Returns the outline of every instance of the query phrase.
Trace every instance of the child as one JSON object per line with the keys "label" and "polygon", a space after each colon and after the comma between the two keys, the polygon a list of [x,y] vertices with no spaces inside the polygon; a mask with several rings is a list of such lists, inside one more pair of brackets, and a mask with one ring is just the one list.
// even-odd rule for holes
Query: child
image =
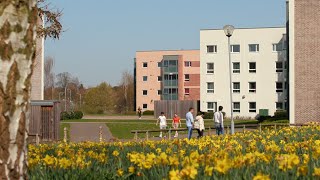
{"label": "child", "polygon": [[[181,124],[180,117],[175,113],[173,118],[172,125],[174,129],[177,129],[179,126],[179,124],[181,128]],[[178,137],[178,132],[177,130],[174,137]]]}
{"label": "child", "polygon": [[[164,112],[161,112],[161,114],[158,119],[156,125],[158,126],[159,121],[160,123],[160,130],[165,129],[166,129],[167,125],[166,120],[166,116],[165,118]],[[162,138],[162,132],[161,130],[160,135],[159,137]]]}
{"label": "child", "polygon": [[194,124],[197,124],[197,127],[194,128],[197,129],[198,133],[198,138],[199,138],[203,137],[204,133],[204,128],[205,130],[204,124],[204,120],[203,118],[205,114],[202,112],[200,112],[196,118],[196,122],[198,122]]}

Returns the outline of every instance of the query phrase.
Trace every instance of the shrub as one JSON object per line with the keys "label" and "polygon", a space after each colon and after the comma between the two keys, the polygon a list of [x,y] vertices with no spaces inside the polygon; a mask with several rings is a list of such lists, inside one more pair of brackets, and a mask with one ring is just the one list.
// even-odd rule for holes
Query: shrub
{"label": "shrub", "polygon": [[212,112],[207,112],[206,114],[205,112],[204,119],[213,119],[214,115],[214,113]]}
{"label": "shrub", "polygon": [[154,115],[154,111],[148,110],[147,110],[143,112],[143,115]]}
{"label": "shrub", "polygon": [[279,111],[276,111],[274,114],[274,115],[273,119],[276,120],[283,120],[288,119],[288,116],[287,111],[283,110]]}
{"label": "shrub", "polygon": [[60,119],[62,120],[77,119],[82,119],[83,115],[84,114],[80,111],[76,111],[74,112],[61,112]]}

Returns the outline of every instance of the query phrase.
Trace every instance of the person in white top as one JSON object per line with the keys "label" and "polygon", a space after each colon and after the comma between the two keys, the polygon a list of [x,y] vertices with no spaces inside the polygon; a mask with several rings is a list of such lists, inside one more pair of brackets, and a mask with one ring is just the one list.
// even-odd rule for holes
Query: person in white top
{"label": "person in white top", "polygon": [[217,135],[221,135],[224,134],[224,130],[223,117],[223,112],[222,114],[223,107],[221,106],[219,106],[219,111],[214,113],[214,120],[215,124],[216,132]]}
{"label": "person in white top", "polygon": [[204,119],[203,119],[205,114],[203,112],[199,112],[197,118],[196,116],[196,121],[194,127],[195,125],[195,129],[197,129],[198,133],[198,138],[199,138],[203,137],[205,128],[204,125]]}
{"label": "person in white top", "polygon": [[[165,129],[166,129],[167,125],[166,118],[163,111],[162,113],[161,111],[161,114],[158,118],[156,125],[157,127],[160,121],[160,130]],[[162,132],[161,130],[159,137],[162,138]]]}

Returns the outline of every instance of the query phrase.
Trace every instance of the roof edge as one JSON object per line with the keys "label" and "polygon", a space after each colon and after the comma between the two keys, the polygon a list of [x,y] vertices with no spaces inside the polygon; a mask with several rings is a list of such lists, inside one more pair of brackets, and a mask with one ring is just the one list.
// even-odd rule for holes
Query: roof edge
{"label": "roof edge", "polygon": [[[286,28],[286,26],[276,26],[272,27],[238,27],[240,28],[235,27],[235,31],[237,29],[267,29],[282,28]],[[200,29],[200,31],[209,30],[223,30],[223,28],[219,29],[217,29],[211,28],[213,29],[207,28],[209,29]]]}

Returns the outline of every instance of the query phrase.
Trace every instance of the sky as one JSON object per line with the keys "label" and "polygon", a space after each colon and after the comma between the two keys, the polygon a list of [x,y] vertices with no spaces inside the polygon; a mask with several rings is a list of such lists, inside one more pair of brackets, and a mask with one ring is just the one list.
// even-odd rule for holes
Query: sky
{"label": "sky", "polygon": [[121,73],[126,70],[133,72],[133,64],[136,51],[146,50],[199,49],[199,41],[200,29],[217,28],[221,28],[227,24],[231,24],[237,27],[264,27],[285,26],[285,0],[89,0],[49,0],[51,6],[63,10],[63,15],[61,19],[64,31],[59,40],[46,40],[45,45],[45,56],[50,56],[54,58],[55,62],[54,70],[56,74],[63,72],[68,72],[77,77],[86,86],[94,86],[102,82],[106,82],[112,85],[117,85],[121,78]]}

